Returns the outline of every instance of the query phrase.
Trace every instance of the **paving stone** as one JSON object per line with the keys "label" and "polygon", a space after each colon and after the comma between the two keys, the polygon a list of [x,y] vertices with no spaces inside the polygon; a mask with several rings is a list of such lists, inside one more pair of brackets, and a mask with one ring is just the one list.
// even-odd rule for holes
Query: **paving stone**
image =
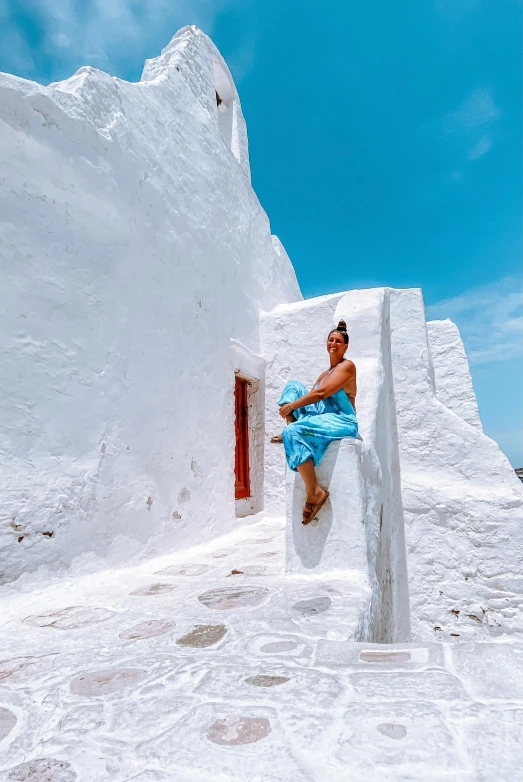
{"label": "paving stone", "polygon": [[157,575],[189,576],[198,576],[215,569],[207,564],[189,564],[181,566],[177,564],[156,572]]}
{"label": "paving stone", "polygon": [[407,780],[446,779],[447,771],[452,772],[460,768],[460,761],[452,731],[441,711],[433,705],[422,701],[364,703],[351,705],[342,717],[343,728],[335,753],[336,759],[351,767],[354,779],[363,779],[372,775],[372,779],[389,779],[389,774],[395,769],[405,769],[399,778]]}
{"label": "paving stone", "polygon": [[332,601],[330,597],[320,597],[299,601],[292,606],[292,608],[303,616],[310,616],[325,612],[330,608]]}
{"label": "paving stone", "polygon": [[158,583],[146,586],[145,586],[135,590],[129,594],[139,596],[153,596],[160,595],[171,592],[176,589],[175,585],[164,583]]}
{"label": "paving stone", "polygon": [[328,666],[350,666],[356,668],[363,668],[371,670],[398,669],[408,670],[439,667],[445,668],[444,655],[442,645],[434,643],[422,644],[418,643],[408,644],[363,644],[347,641],[334,641],[322,639],[318,644],[315,663]]}
{"label": "paving stone", "polygon": [[226,717],[213,723],[208,732],[208,737],[213,743],[226,746],[240,745],[254,743],[266,737],[271,732],[271,728],[269,720],[265,718],[240,717],[233,716]]}
{"label": "paving stone", "polygon": [[245,682],[253,686],[266,688],[278,686],[287,682],[290,681],[290,677],[279,676],[269,675],[256,675],[245,679]]}
{"label": "paving stone", "polygon": [[159,619],[157,620],[148,620],[141,622],[126,630],[122,631],[119,635],[120,638],[130,640],[136,640],[160,636],[166,634],[176,626],[174,622]]}
{"label": "paving stone", "polygon": [[407,734],[407,730],[405,726],[395,723],[382,723],[377,726],[377,730],[382,734],[389,737],[398,740],[404,739]]}
{"label": "paving stone", "polygon": [[251,676],[246,675],[249,669],[239,669],[238,666],[221,664],[209,661],[207,672],[199,681],[195,688],[194,692],[211,700],[227,703],[241,700],[250,703],[257,701],[273,701],[279,709],[285,704],[294,711],[301,713],[309,713],[313,710],[329,708],[335,703],[344,689],[338,679],[332,675],[313,670],[286,665],[274,664],[268,669],[253,669]]}
{"label": "paving stone", "polygon": [[[295,756],[294,744],[282,730],[276,708],[270,708],[261,703],[257,705],[207,702],[194,708],[151,741],[142,744],[140,762],[148,768],[160,768],[164,771],[170,770],[172,782],[210,782],[218,779],[223,782],[312,782],[316,779],[303,766],[302,759]],[[264,694],[285,690],[281,687],[274,690],[266,690]],[[256,688],[250,687],[249,691],[255,694]],[[305,714],[301,723],[308,721]],[[215,740],[210,739],[211,730]]]}
{"label": "paving stone", "polygon": [[404,651],[396,651],[392,650],[383,652],[372,650],[360,652],[359,659],[364,662],[379,663],[386,663],[390,662],[395,663],[411,662],[411,653]]}
{"label": "paving stone", "polygon": [[302,663],[311,659],[313,647],[309,639],[301,636],[284,633],[278,634],[274,633],[268,634],[269,633],[256,636],[251,641],[247,653],[249,656],[253,654],[265,658],[271,656],[289,658]]}
{"label": "paving stone", "polygon": [[121,691],[141,681],[146,674],[145,670],[138,668],[117,668],[113,669],[103,670],[92,672],[87,672],[78,676],[71,681],[70,688],[72,694],[87,697],[95,697],[113,694]]}
{"label": "paving stone", "polygon": [[14,727],[16,725],[17,719],[14,713],[7,709],[0,706],[0,742],[7,737]]}
{"label": "paving stone", "polygon": [[473,778],[474,782],[493,782],[497,780],[504,782],[520,782],[523,778],[522,768],[523,760],[523,709],[521,705],[511,708],[495,704],[475,704],[467,710],[463,710],[458,714],[451,713],[455,729],[461,734],[465,751],[474,768]]}
{"label": "paving stone", "polygon": [[418,699],[431,701],[444,700],[468,700],[469,698],[459,679],[443,671],[414,671],[410,672],[398,671],[384,671],[378,675],[374,672],[366,671],[365,672],[349,674],[350,680],[356,691],[366,700],[414,700]]}
{"label": "paving stone", "polygon": [[224,610],[236,608],[257,606],[264,600],[269,593],[268,588],[260,587],[244,586],[246,587],[226,587],[208,590],[197,598],[207,607],[216,610]]}
{"label": "paving stone", "polygon": [[278,653],[285,652],[297,649],[298,645],[292,641],[275,641],[262,645],[259,650],[265,653]]}
{"label": "paving stone", "polygon": [[204,648],[212,646],[218,643],[225,636],[228,631],[226,626],[220,624],[216,625],[198,625],[190,632],[177,640],[177,644],[183,646],[188,646],[196,648]]}
{"label": "paving stone", "polygon": [[63,630],[81,628],[107,621],[116,615],[116,612],[100,607],[93,607],[71,606],[58,611],[49,611],[40,615],[30,616],[24,619],[24,623],[40,627],[50,627]]}
{"label": "paving stone", "polygon": [[465,643],[450,647],[452,669],[462,679],[473,695],[481,699],[523,699],[523,646],[516,646],[511,644],[493,643],[470,644]]}
{"label": "paving stone", "polygon": [[77,778],[77,774],[68,762],[51,758],[42,758],[24,763],[13,768],[7,773],[7,780],[10,782],[74,782]]}

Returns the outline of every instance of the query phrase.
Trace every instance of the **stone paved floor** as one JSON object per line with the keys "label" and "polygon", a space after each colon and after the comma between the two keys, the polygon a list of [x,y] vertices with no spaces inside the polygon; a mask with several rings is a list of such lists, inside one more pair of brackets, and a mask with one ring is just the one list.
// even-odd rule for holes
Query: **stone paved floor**
{"label": "stone paved floor", "polygon": [[431,781],[474,782],[523,780],[523,644],[498,640],[491,643],[373,645],[350,642],[369,594],[358,577],[284,577],[282,521],[260,521],[212,543],[129,568],[56,581],[49,587],[24,593],[10,590],[0,603],[0,779],[51,782],[139,780],[143,782],[266,782]]}

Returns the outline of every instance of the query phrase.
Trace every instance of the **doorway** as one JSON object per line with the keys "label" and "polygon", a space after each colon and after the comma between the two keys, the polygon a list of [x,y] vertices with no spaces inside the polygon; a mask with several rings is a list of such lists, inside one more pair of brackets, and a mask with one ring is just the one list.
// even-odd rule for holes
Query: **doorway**
{"label": "doorway", "polygon": [[248,397],[248,381],[237,376],[236,375],[235,382],[235,495],[235,500],[249,498],[250,496],[249,436]]}

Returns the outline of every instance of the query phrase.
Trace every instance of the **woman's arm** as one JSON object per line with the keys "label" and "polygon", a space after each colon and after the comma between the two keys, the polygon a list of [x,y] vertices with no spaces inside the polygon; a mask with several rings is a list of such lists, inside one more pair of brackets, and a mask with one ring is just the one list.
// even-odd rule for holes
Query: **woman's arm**
{"label": "woman's arm", "polygon": [[346,360],[339,364],[336,368],[325,380],[318,388],[314,388],[300,399],[288,404],[282,405],[280,409],[280,415],[285,418],[289,416],[296,409],[316,402],[331,396],[344,387],[355,374],[355,366],[352,361]]}

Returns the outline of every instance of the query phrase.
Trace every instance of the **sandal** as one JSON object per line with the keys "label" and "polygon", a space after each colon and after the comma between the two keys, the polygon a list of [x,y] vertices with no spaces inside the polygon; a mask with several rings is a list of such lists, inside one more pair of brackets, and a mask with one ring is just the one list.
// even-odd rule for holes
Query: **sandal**
{"label": "sandal", "polygon": [[325,503],[330,496],[328,490],[325,490],[325,495],[320,502],[315,504],[306,502],[304,507],[302,523],[303,525],[307,525],[314,520]]}
{"label": "sandal", "polygon": [[279,434],[270,438],[270,442],[278,444],[283,442],[283,438],[281,434]]}

